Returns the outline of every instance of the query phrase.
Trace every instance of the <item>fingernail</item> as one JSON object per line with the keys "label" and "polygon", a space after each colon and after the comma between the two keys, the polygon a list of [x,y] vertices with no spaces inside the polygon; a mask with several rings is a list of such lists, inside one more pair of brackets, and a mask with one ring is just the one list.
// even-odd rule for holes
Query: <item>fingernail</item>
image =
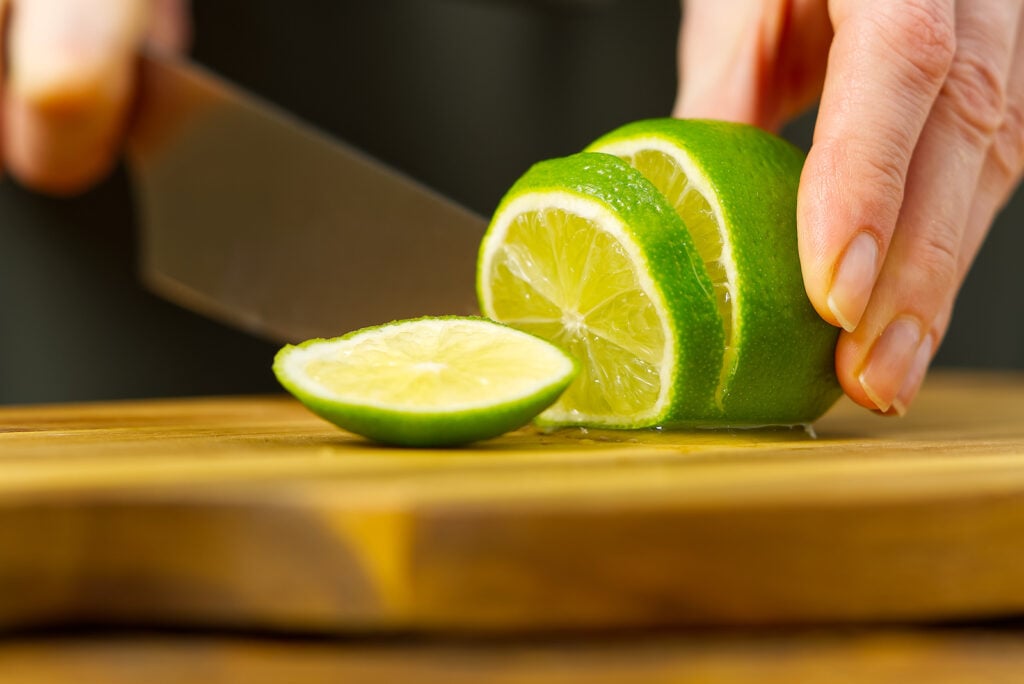
{"label": "fingernail", "polygon": [[104,3],[102,12],[89,0],[20,3],[12,18],[14,27],[9,47],[9,71],[7,85],[11,90],[27,100],[47,102],[54,98],[61,102],[68,98],[92,95],[111,79],[120,80],[112,75],[135,67],[130,57],[144,32],[149,3],[131,2]]}
{"label": "fingernail", "polygon": [[876,277],[879,252],[875,238],[870,233],[860,232],[851,240],[835,272],[827,300],[827,305],[832,313],[846,331],[853,331],[859,322],[867,305]]}
{"label": "fingernail", "polygon": [[864,391],[879,410],[884,412],[889,410],[908,376],[921,342],[921,328],[916,319],[905,316],[893,320],[882,334],[875,342],[870,352],[867,363],[858,378]]}
{"label": "fingernail", "polygon": [[927,371],[930,362],[934,344],[932,335],[928,334],[919,346],[904,382],[892,404],[898,415],[904,416],[918,391]]}

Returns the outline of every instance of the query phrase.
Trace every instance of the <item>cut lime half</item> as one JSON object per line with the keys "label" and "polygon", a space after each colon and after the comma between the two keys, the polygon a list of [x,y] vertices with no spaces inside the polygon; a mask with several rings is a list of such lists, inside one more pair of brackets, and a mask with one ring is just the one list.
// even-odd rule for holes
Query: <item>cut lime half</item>
{"label": "cut lime half", "polygon": [[282,348],[275,358],[274,371],[281,384],[318,415],[343,428],[382,443],[410,446],[445,446],[463,444],[493,437],[524,425],[558,398],[575,376],[578,368],[574,359],[550,343],[521,331],[478,317],[431,317],[404,321],[363,329],[335,339],[316,339]]}
{"label": "cut lime half", "polygon": [[582,361],[580,376],[554,405],[539,417],[546,424],[631,428],[673,424],[714,413],[713,397],[718,381],[723,350],[722,329],[711,282],[689,236],[675,212],[649,181],[617,157],[605,154],[585,153],[537,163],[512,187],[498,207],[481,247],[478,271],[478,293],[484,314],[553,341]]}

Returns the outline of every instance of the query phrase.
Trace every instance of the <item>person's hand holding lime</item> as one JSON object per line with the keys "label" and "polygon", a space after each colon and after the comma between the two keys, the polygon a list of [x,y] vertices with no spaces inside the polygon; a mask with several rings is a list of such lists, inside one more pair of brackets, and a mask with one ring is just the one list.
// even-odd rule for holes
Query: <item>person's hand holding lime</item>
{"label": "person's hand holding lime", "polygon": [[674,114],[681,117],[709,117],[748,122],[773,130],[821,97],[814,139],[801,179],[798,203],[800,257],[807,294],[821,317],[844,328],[837,347],[836,370],[845,391],[858,404],[887,413],[905,413],[949,324],[956,294],[996,214],[1018,184],[1024,164],[1024,1],[1008,0],[746,0],[730,4],[727,12],[719,0],[687,0],[680,42],[680,88]]}
{"label": "person's hand holding lime", "polygon": [[6,16],[6,79],[0,91],[3,113],[2,168],[27,187],[56,195],[80,192],[102,178],[116,162],[126,129],[135,86],[137,53],[145,43],[158,50],[177,51],[186,43],[188,31],[184,0],[0,0],[0,16]]}

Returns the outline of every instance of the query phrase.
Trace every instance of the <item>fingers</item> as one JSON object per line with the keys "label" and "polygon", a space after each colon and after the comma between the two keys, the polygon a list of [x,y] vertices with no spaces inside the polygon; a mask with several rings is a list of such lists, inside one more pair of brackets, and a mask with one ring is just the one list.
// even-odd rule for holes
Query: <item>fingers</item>
{"label": "fingers", "polygon": [[825,4],[820,0],[734,0],[725,10],[720,0],[686,0],[680,34],[679,88],[673,114],[678,117],[712,118],[751,123],[770,130],[778,128],[785,119],[803,110],[817,98],[824,76],[824,59],[832,35]]}
{"label": "fingers", "polygon": [[955,45],[953,0],[834,0],[829,4],[835,31],[812,147],[804,168],[798,200],[799,248],[806,290],[813,305],[824,319],[852,331],[861,319],[895,229],[912,153],[952,61]]}
{"label": "fingers", "polygon": [[147,45],[160,52],[174,54],[179,54],[185,52],[191,39],[191,25],[189,20],[190,14],[188,6],[188,0],[151,0],[151,6],[149,28],[146,40]]}
{"label": "fingers", "polygon": [[[1020,0],[961,0],[955,9],[956,51],[908,163],[902,205],[891,201],[896,191],[883,196],[884,225],[859,230],[878,242],[881,269],[862,317],[857,314],[853,299],[834,299],[828,303],[849,318],[856,328],[842,335],[837,350],[837,371],[849,397],[866,406],[901,414],[906,411],[941,339],[964,270],[965,248],[977,250],[977,236],[965,238],[980,179],[993,139],[1004,121],[1005,97],[1021,8]],[[837,268],[832,287],[835,292],[836,281],[846,277],[844,262]],[[855,188],[849,193],[863,204],[862,188]],[[895,234],[887,220],[896,211]],[[873,149],[871,154],[880,155],[884,150]],[[855,273],[862,277],[867,268]]]}
{"label": "fingers", "polygon": [[[963,281],[997,214],[1019,183],[1024,172],[1024,9],[1018,19],[1015,50],[1006,90],[1007,99],[1002,121],[994,136],[982,169],[968,216],[965,233],[960,248],[955,281],[958,288]],[[920,379],[909,376],[894,403],[898,406],[909,407],[920,387]],[[951,300],[937,317],[932,327],[938,339],[943,339],[952,315],[953,303]]]}
{"label": "fingers", "polygon": [[1024,169],[1024,9],[1018,20],[1015,49],[1006,90],[1006,104],[1000,127],[995,134],[983,167],[968,219],[966,232],[961,249],[958,273],[961,280],[965,277],[997,213],[1003,206],[1019,183]]}
{"label": "fingers", "polygon": [[62,195],[79,191],[105,173],[115,161],[131,94],[135,54],[146,24],[147,0],[13,0],[10,14],[8,79],[3,98],[3,143],[5,160],[11,174],[29,187]]}
{"label": "fingers", "polygon": [[[741,0],[735,11],[723,12],[713,0],[690,0],[684,4],[684,17],[681,25],[679,63],[680,86],[673,114],[678,117],[715,118],[753,123],[757,118],[756,106],[761,65],[761,0]],[[780,4],[772,0],[768,5]]]}

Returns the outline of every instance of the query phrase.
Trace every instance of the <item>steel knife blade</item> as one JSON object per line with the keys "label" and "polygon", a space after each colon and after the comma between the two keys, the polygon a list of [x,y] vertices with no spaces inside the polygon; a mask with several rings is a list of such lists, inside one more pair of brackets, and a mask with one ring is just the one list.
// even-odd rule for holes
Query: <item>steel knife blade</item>
{"label": "steel knife blade", "polygon": [[169,300],[269,339],[288,341],[337,335],[363,326],[422,315],[476,313],[474,282],[477,251],[486,225],[483,218],[349,145],[336,141],[296,117],[188,61],[148,55],[143,58],[140,101],[128,152],[140,227],[139,274],[148,288]]}

